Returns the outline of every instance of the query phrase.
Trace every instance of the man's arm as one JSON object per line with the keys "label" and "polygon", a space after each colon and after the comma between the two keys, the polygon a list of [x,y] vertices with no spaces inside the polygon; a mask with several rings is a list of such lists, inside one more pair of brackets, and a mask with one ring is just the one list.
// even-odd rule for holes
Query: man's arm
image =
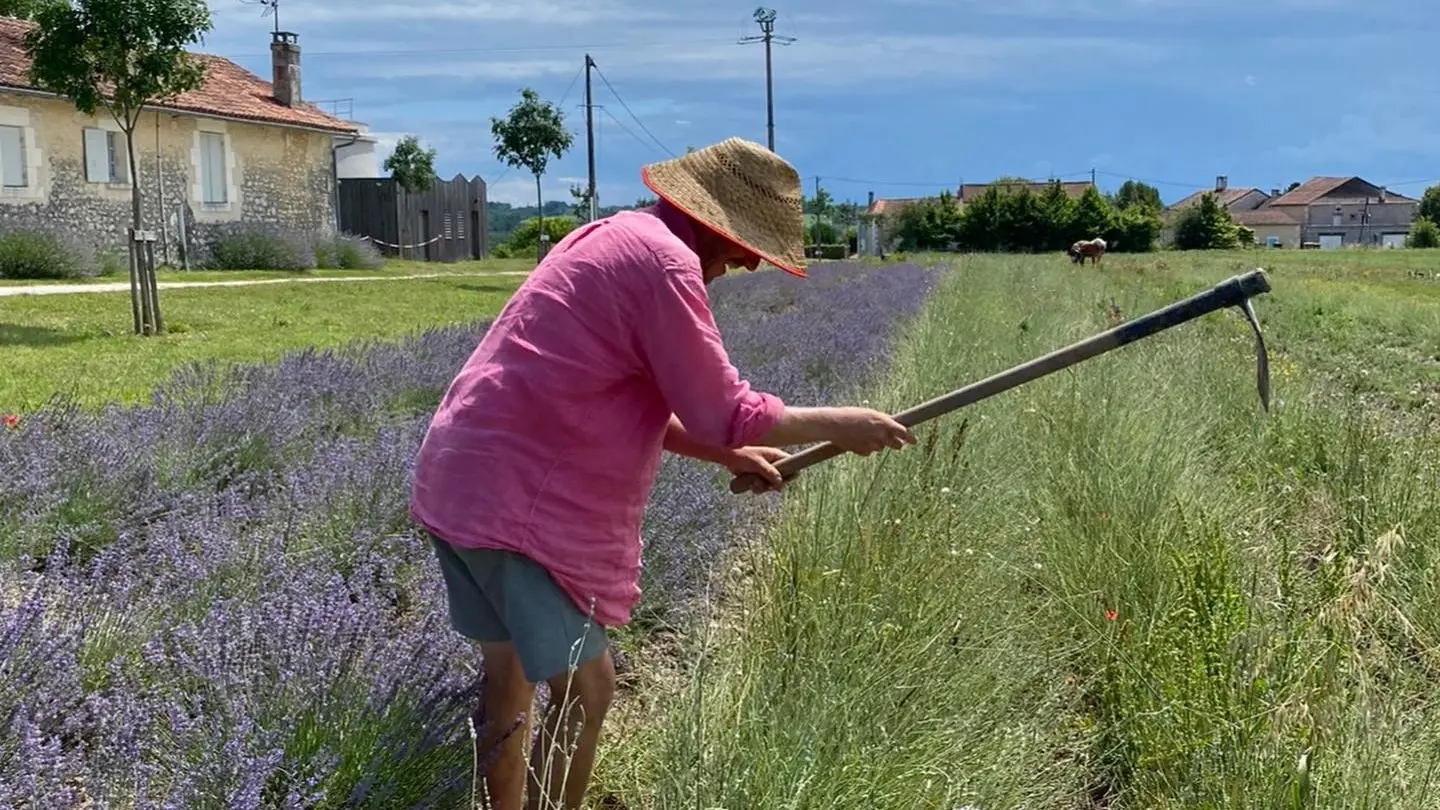
{"label": "man's arm", "polygon": [[734,454],[733,450],[706,445],[688,434],[678,416],[672,414],[664,438],[664,449],[669,452],[703,461],[724,465],[733,461]]}

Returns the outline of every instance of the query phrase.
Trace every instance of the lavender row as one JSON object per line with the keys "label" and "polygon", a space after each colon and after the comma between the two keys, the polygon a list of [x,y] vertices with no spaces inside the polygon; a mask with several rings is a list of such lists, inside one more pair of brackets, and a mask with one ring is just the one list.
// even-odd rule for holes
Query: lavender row
{"label": "lavender row", "polygon": [[[433,331],[403,341],[297,353],[276,364],[232,369],[197,366],[180,373],[144,406],[87,412],[58,403],[0,432],[0,796],[0,807],[443,807],[470,781],[467,711],[483,688],[476,655],[451,632],[429,553],[405,517],[411,462],[432,408],[486,325]],[[932,276],[917,267],[823,266],[804,282],[778,273],[722,279],[713,286],[717,317],[737,365],[754,384],[802,405],[842,398],[882,360],[893,323],[922,304]],[[725,540],[757,517],[705,465],[669,459],[647,518],[646,608],[663,616],[702,593]]]}

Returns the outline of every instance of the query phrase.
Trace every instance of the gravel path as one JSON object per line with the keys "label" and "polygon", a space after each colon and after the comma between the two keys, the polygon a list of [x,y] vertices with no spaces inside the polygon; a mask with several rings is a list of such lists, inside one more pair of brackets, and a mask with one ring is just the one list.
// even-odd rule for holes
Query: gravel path
{"label": "gravel path", "polygon": [[[451,278],[515,276],[528,276],[530,271],[497,271],[481,273],[437,273],[396,276],[362,276],[262,279],[247,279],[220,281],[161,281],[157,286],[160,290],[210,287],[228,287],[273,284],[289,284],[335,282],[385,281],[438,278]],[[0,286],[0,296],[39,295],[128,292],[130,288],[129,281],[118,282],[21,286]]]}

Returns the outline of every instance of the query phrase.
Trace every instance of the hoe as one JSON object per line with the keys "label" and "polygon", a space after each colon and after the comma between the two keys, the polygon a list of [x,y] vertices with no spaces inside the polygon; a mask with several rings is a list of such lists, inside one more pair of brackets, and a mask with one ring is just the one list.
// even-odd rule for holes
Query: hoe
{"label": "hoe", "polygon": [[[1258,320],[1250,301],[1252,297],[1269,292],[1271,288],[1264,270],[1256,270],[1230,278],[1203,292],[1101,333],[893,415],[896,421],[907,427],[912,427],[1012,388],[1221,309],[1233,306],[1239,308],[1253,329],[1256,339],[1257,385],[1262,407],[1269,409],[1268,355]],[[784,479],[789,480],[805,468],[843,454],[843,449],[824,441],[785,458],[775,465]],[[737,494],[751,490],[763,482],[757,475],[745,474],[731,480],[730,491]]]}

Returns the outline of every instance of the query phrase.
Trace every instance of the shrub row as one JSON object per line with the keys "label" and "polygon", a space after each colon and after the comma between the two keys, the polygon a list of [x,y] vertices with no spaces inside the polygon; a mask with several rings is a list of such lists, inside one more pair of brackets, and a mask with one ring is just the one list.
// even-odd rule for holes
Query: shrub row
{"label": "shrub row", "polygon": [[[372,244],[361,237],[348,234],[326,237],[314,237],[254,223],[235,223],[214,228],[198,241],[206,253],[201,265],[212,270],[244,270],[379,269],[386,259]],[[126,255],[123,245],[109,250],[100,250],[61,228],[47,223],[0,229],[0,279],[59,280],[124,274],[128,272]]]}
{"label": "shrub row", "polygon": [[331,237],[316,237],[258,223],[231,223],[213,229],[205,240],[208,256],[203,264],[210,270],[281,270],[300,271],[314,269],[377,269],[384,265],[384,257],[373,244],[361,237],[344,233]]}

